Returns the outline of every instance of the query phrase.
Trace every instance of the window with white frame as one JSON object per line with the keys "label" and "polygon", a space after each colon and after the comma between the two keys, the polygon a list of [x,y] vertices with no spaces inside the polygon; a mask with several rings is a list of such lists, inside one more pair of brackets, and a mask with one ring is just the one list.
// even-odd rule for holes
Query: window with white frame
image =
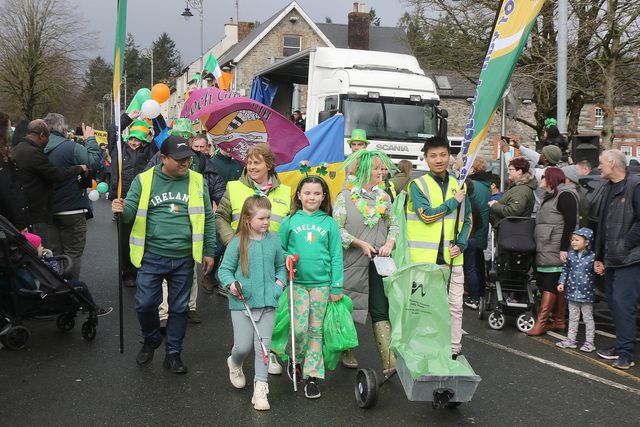
{"label": "window with white frame", "polygon": [[621,151],[625,156],[631,156],[632,154],[632,147],[630,146],[626,146],[627,145],[619,147]]}
{"label": "window with white frame", "polygon": [[283,52],[284,57],[290,56],[298,52],[300,52],[301,48],[301,35],[284,35]]}
{"label": "window with white frame", "polygon": [[604,110],[603,109],[599,107],[595,107],[593,116],[594,118],[594,128],[598,129],[603,127],[604,114]]}

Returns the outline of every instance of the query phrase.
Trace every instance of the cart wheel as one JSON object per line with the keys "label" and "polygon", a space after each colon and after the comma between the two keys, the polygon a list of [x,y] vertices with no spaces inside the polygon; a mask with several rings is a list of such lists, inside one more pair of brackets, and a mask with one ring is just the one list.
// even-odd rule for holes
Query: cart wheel
{"label": "cart wheel", "polygon": [[57,317],[56,322],[56,326],[62,331],[66,332],[72,330],[75,326],[75,314],[69,313],[63,313]]}
{"label": "cart wheel", "polygon": [[88,320],[83,323],[81,331],[83,339],[86,341],[90,342],[94,340],[96,336],[96,328],[97,330],[95,323],[89,320]]}
{"label": "cart wheel", "polygon": [[485,297],[483,296],[479,298],[478,315],[478,319],[480,320],[484,320],[486,316],[486,306]]}
{"label": "cart wheel", "polygon": [[502,313],[496,310],[494,310],[489,314],[488,319],[488,323],[491,329],[497,330],[501,330],[504,326],[506,322],[505,315]]}
{"label": "cart wheel", "polygon": [[356,401],[359,407],[365,409],[371,408],[376,404],[378,395],[378,381],[376,372],[372,369],[366,368],[358,371],[356,375],[355,386],[355,395]]}
{"label": "cart wheel", "polygon": [[530,331],[535,325],[535,318],[531,314],[527,313],[523,313],[517,317],[516,322],[517,327],[521,332],[526,333]]}
{"label": "cart wheel", "polygon": [[0,339],[2,343],[7,349],[12,350],[20,350],[24,348],[28,342],[30,338],[30,332],[25,326],[18,325],[10,328]]}

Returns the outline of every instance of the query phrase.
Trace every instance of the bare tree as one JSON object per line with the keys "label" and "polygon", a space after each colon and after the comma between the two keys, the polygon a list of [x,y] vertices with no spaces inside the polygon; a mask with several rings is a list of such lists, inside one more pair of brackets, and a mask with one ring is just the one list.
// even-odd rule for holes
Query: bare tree
{"label": "bare tree", "polygon": [[[570,94],[567,102],[569,135],[577,132],[580,113],[586,102],[600,101],[604,110],[603,143],[609,147],[613,139],[613,114],[616,100],[620,99],[624,89],[635,83],[631,69],[637,69],[640,40],[638,25],[638,11],[640,4],[635,0],[569,0],[570,9],[569,58],[568,80]],[[405,0],[413,9],[412,13],[404,15],[401,23],[407,26],[409,40],[424,68],[435,67],[457,71],[475,83],[485,53],[496,12],[497,3],[493,0]],[[535,124],[523,118],[515,118],[536,130],[541,140],[544,121],[547,117],[556,116],[557,88],[557,32],[556,3],[546,2],[532,31],[527,47],[523,52],[514,75],[526,78],[532,84],[535,107]]]}
{"label": "bare tree", "polygon": [[81,52],[88,47],[88,40],[92,35],[83,31],[84,22],[74,14],[75,8],[66,0],[6,0],[0,10],[0,90],[3,94],[5,104],[18,110],[27,118],[31,119],[60,104],[66,95],[76,92],[79,78],[78,63],[82,59]]}

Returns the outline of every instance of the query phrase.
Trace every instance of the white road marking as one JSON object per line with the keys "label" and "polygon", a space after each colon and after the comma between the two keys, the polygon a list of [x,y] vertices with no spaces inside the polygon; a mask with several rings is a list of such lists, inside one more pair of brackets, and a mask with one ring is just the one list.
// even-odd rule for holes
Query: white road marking
{"label": "white road marking", "polygon": [[638,389],[622,384],[579,370],[534,356],[519,350],[518,350],[471,335],[467,335],[466,338],[516,355],[522,357],[532,360],[551,367],[580,376],[584,378],[604,384],[609,386],[615,388],[638,395],[640,396],[640,389]]}

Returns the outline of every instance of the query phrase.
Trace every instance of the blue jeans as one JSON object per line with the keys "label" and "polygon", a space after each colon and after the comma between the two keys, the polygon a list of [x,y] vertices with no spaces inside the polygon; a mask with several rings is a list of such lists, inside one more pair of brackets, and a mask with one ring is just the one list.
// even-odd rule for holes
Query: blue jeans
{"label": "blue jeans", "polygon": [[629,267],[611,268],[605,268],[605,288],[608,302],[616,330],[616,352],[619,356],[623,355],[629,357],[633,362],[635,354],[636,320],[635,318],[637,302],[640,297],[640,263]]}
{"label": "blue jeans", "polygon": [[484,291],[486,286],[485,269],[484,254],[482,249],[478,249],[475,245],[476,239],[472,237],[468,241],[467,246],[464,252],[464,264],[463,264],[465,280],[468,286],[469,296],[474,299],[477,299],[484,295]]}
{"label": "blue jeans", "polygon": [[168,285],[168,294],[169,314],[166,331],[166,352],[171,353],[177,353],[182,351],[182,344],[186,331],[188,307],[193,277],[194,261],[192,257],[180,258],[168,258],[151,253],[145,252],[140,269],[137,274],[137,285],[135,309],[137,313],[143,337],[147,340],[157,343],[161,341],[158,307],[162,302],[162,283],[166,278]]}

